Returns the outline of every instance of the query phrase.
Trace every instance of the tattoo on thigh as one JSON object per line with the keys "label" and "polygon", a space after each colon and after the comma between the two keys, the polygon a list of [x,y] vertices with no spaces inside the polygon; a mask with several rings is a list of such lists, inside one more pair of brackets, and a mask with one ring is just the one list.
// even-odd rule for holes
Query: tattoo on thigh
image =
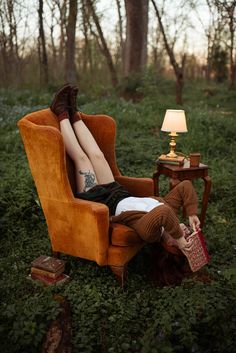
{"label": "tattoo on thigh", "polygon": [[80,174],[83,175],[84,175],[85,181],[85,185],[83,191],[85,192],[87,191],[94,186],[98,184],[96,182],[96,178],[93,172],[92,174],[90,171],[86,172],[79,171]]}

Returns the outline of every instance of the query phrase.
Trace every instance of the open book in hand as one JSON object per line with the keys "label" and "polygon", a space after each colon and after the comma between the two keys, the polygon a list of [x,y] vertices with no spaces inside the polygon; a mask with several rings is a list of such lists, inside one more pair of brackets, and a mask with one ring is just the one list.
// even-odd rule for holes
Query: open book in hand
{"label": "open book in hand", "polygon": [[207,249],[205,239],[200,229],[185,237],[189,243],[190,242],[191,246],[190,249],[186,250],[184,248],[183,252],[187,258],[191,269],[194,272],[198,271],[199,269],[205,265],[210,261],[210,257]]}

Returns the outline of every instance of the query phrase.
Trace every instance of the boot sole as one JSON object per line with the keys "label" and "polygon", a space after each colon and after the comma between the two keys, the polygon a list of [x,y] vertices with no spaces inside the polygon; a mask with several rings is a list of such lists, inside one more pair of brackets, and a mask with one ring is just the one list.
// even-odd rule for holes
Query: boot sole
{"label": "boot sole", "polygon": [[56,100],[58,96],[58,94],[59,94],[66,88],[70,88],[71,90],[71,85],[69,84],[64,84],[56,93],[52,102],[50,106],[51,111],[55,114],[53,111],[54,109],[54,105]]}

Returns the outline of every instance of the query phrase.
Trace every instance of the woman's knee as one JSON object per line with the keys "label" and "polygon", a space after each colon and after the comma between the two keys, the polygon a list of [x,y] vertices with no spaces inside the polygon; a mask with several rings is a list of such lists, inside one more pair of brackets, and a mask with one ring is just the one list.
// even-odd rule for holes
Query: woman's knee
{"label": "woman's knee", "polygon": [[170,206],[164,204],[154,208],[154,209],[138,220],[138,221],[134,226],[134,228],[142,239],[146,241],[151,243],[160,240],[162,232],[162,227],[169,229],[174,222],[178,224],[178,220]]}
{"label": "woman's knee", "polygon": [[192,183],[190,180],[185,180],[180,183],[181,184],[180,188],[182,195],[189,196],[191,195],[192,197],[195,193],[196,195],[196,192]]}
{"label": "woman's knee", "polygon": [[92,151],[89,151],[89,155],[88,153],[90,160],[91,160],[99,162],[101,162],[105,161],[105,157],[102,151],[100,150],[96,150]]}
{"label": "woman's knee", "polygon": [[156,207],[152,210],[148,212],[145,216],[141,217],[136,224],[139,231],[140,232],[152,232],[156,229],[160,228],[161,227],[172,210],[171,209],[168,205],[164,204]]}
{"label": "woman's knee", "polygon": [[74,161],[75,165],[80,166],[78,167],[83,167],[87,165],[87,163],[90,163],[88,156],[83,152],[79,152],[81,153],[77,153],[76,158],[74,158]]}
{"label": "woman's knee", "polygon": [[192,188],[193,186],[191,181],[189,180],[184,180],[180,182],[177,186],[181,187],[185,189]]}

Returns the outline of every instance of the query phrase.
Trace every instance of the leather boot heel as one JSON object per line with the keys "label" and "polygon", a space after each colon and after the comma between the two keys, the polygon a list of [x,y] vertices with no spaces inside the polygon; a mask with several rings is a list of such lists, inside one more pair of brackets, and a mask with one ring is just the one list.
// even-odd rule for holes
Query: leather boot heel
{"label": "leather boot heel", "polygon": [[69,118],[69,116],[68,111],[70,107],[70,103],[69,98],[71,90],[71,86],[69,84],[65,84],[67,85],[62,86],[56,93],[52,102],[50,106],[51,111],[56,115],[59,122],[64,119]]}
{"label": "leather boot heel", "polygon": [[77,100],[78,88],[77,86],[73,86],[71,89],[70,96],[70,107],[69,111],[70,119],[71,124],[73,124],[78,121],[81,120],[81,115],[79,111],[78,112],[77,104]]}

